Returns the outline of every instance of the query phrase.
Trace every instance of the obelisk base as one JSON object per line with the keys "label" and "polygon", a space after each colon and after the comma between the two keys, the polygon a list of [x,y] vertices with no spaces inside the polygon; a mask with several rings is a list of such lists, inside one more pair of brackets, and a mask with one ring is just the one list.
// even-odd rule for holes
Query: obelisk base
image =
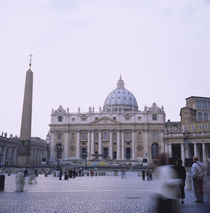
{"label": "obelisk base", "polygon": [[31,148],[30,143],[25,144],[23,143],[18,149],[18,158],[17,163],[18,167],[30,167],[31,163],[30,156],[31,152]]}

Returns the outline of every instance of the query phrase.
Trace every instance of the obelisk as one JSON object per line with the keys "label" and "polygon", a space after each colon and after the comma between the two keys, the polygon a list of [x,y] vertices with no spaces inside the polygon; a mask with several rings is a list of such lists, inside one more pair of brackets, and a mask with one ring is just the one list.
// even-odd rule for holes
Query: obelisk
{"label": "obelisk", "polygon": [[31,69],[31,65],[32,55],[30,55],[30,58],[29,69],[26,73],[25,85],[24,96],[22,113],[21,128],[20,135],[20,139],[22,143],[18,151],[18,165],[22,167],[26,167],[30,165],[30,147],[31,133],[32,113],[32,106],[33,86],[33,73]]}

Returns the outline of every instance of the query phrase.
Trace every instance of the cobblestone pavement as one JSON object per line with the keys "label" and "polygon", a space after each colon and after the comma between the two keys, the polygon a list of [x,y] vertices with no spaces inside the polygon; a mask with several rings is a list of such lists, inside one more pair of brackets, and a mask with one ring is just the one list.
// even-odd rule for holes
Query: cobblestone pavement
{"label": "cobblestone pavement", "polygon": [[[27,178],[24,193],[19,193],[15,192],[15,175],[6,176],[5,192],[0,192],[0,213],[33,213],[37,212],[52,213],[84,213],[110,213],[114,212],[123,213],[140,213],[155,212],[155,181],[142,181],[140,177],[137,177],[137,173],[131,172],[127,174],[127,179],[121,179],[120,176],[114,176],[78,177],[75,179],[70,179],[66,181],[61,181],[56,177],[39,175],[36,184],[27,184]],[[185,205],[181,205],[181,213],[205,213],[210,212],[210,195],[205,195],[205,202],[202,204],[195,203],[192,191],[186,191]]]}

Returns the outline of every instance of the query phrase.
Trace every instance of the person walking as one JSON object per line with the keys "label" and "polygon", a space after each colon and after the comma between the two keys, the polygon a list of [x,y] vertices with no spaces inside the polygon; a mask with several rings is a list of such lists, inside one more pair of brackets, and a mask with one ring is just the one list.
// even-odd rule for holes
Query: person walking
{"label": "person walking", "polygon": [[155,173],[156,173],[157,181],[157,189],[156,187],[157,195],[157,208],[156,212],[159,213],[168,213],[166,212],[175,213],[179,213],[179,205],[178,201],[179,193],[179,189],[180,179],[176,178],[176,173],[173,167],[169,166],[168,163],[168,155],[165,153],[161,153],[159,156],[159,167],[157,167]]}
{"label": "person walking", "polygon": [[145,170],[143,170],[142,173],[142,179],[144,182],[145,178]]}
{"label": "person walking", "polygon": [[180,195],[181,203],[184,204],[185,192],[184,190],[186,177],[186,171],[184,166],[182,166],[182,161],[181,159],[177,159],[176,164],[174,167],[176,171],[177,177],[177,178],[181,179],[181,183],[179,185],[180,191]]}
{"label": "person walking", "polygon": [[196,156],[194,156],[193,161],[194,162],[191,168],[192,176],[192,182],[194,194],[196,199],[195,202],[203,202],[204,198],[203,191],[203,179],[205,174],[205,170],[206,170],[205,166],[202,162],[198,161],[198,157]]}

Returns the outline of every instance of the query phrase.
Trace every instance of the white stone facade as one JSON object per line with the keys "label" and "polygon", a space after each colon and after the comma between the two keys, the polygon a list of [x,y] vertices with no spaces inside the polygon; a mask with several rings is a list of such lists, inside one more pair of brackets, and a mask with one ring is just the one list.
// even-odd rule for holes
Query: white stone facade
{"label": "white stone facade", "polygon": [[[64,150],[62,154],[62,159],[66,161],[76,159],[82,159],[82,154],[86,153],[89,160],[93,159],[95,154],[99,154],[99,158],[103,158],[113,160],[141,160],[145,157],[149,162],[157,157],[157,153],[164,151],[163,139],[165,119],[165,113],[163,107],[159,107],[154,102],[151,107],[144,107],[144,110],[139,110],[134,95],[124,88],[124,83],[120,77],[116,89],[106,98],[103,110],[99,107],[99,111],[96,112],[94,108],[89,108],[89,112],[81,112],[79,108],[77,113],[70,112],[68,108],[66,110],[61,106],[56,110],[52,110],[50,129],[50,161],[56,161],[56,155],[54,149],[55,143],[62,143],[64,147]],[[109,99],[114,99],[113,101]]]}

